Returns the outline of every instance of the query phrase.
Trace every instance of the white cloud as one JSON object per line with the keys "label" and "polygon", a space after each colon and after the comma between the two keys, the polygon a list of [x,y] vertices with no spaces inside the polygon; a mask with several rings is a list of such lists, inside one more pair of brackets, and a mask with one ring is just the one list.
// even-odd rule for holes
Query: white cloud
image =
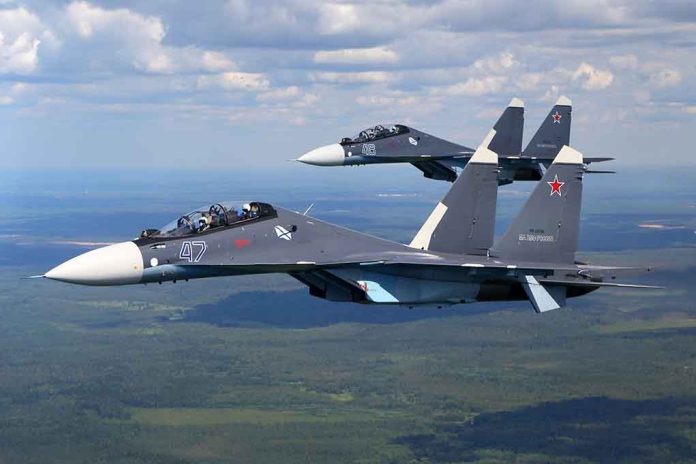
{"label": "white cloud", "polygon": [[353,32],[359,29],[363,21],[360,16],[355,5],[344,3],[322,3],[319,7],[318,29],[320,33],[329,35],[334,34],[343,34]]}
{"label": "white cloud", "polygon": [[228,91],[238,90],[245,91],[261,91],[267,89],[270,84],[269,80],[264,74],[260,73],[232,72],[228,72],[219,74],[199,76],[197,80],[197,88],[221,88]]}
{"label": "white cloud", "polygon": [[211,72],[227,70],[234,69],[235,65],[228,57],[223,54],[219,52],[209,51],[205,51],[202,55],[201,60],[203,69]]}
{"label": "white cloud", "polygon": [[572,76],[573,80],[579,80],[583,88],[587,90],[599,90],[604,89],[610,86],[614,80],[614,76],[610,71],[598,69],[586,62],[582,62],[575,71]]}
{"label": "white cloud", "polygon": [[[115,64],[150,73],[173,73],[183,71],[195,71],[218,72],[235,68],[234,62],[222,53],[205,50],[193,46],[183,47],[165,46],[163,42],[166,35],[166,28],[160,17],[148,16],[126,9],[106,9],[81,1],[71,3],[65,7],[64,14],[68,34],[73,33],[78,39],[78,44],[69,44],[82,50],[85,62],[89,63],[89,67],[110,69],[119,68]],[[111,52],[104,53],[105,49]]]}
{"label": "white cloud", "polygon": [[310,79],[317,81],[341,84],[370,83],[381,83],[393,80],[394,77],[391,73],[379,71],[369,71],[365,72],[318,72],[310,74]]}
{"label": "white cloud", "polygon": [[399,57],[396,52],[384,47],[375,47],[371,48],[345,49],[327,51],[319,51],[314,54],[313,61],[317,63],[330,64],[373,64],[392,63],[397,62]]}
{"label": "white cloud", "polygon": [[83,1],[69,3],[65,11],[67,21],[82,39],[87,40],[98,34],[106,34],[120,35],[142,41],[147,45],[151,42],[160,43],[165,35],[165,29],[161,19],[154,17],[149,17],[135,13],[127,9],[119,9],[107,10]]}
{"label": "white cloud", "polygon": [[682,76],[680,72],[674,69],[664,69],[649,76],[649,81],[652,86],[660,88],[671,87],[679,84],[682,80]]}
{"label": "white cloud", "polygon": [[31,73],[36,69],[38,62],[38,48],[40,40],[36,38],[32,38],[29,34],[20,34],[14,41],[7,43],[4,36],[0,30],[0,73]]}
{"label": "white cloud", "polygon": [[41,37],[50,37],[50,33],[45,27],[38,16],[32,13],[23,7],[0,10],[0,73],[30,74],[38,68],[38,51]]}
{"label": "white cloud", "polygon": [[508,78],[503,76],[487,76],[489,77],[477,78],[469,77],[466,81],[448,86],[443,89],[436,91],[436,93],[443,93],[449,95],[480,96],[504,91],[503,90],[504,84],[507,82]]}
{"label": "white cloud", "polygon": [[520,63],[514,59],[514,55],[509,52],[503,52],[498,56],[476,60],[473,65],[473,69],[485,72],[491,72],[498,73],[507,71],[513,67],[519,66]]}

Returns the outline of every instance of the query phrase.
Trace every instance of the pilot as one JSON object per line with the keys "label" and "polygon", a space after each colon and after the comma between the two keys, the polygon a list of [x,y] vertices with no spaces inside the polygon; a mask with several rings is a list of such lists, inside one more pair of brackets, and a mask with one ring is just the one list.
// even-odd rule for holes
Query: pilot
{"label": "pilot", "polygon": [[247,219],[251,217],[250,214],[250,210],[251,208],[249,203],[245,203],[242,207],[242,219]]}
{"label": "pilot", "polygon": [[206,230],[211,227],[212,219],[210,213],[205,212],[207,213],[202,213],[202,217],[199,219],[197,232],[202,232]]}

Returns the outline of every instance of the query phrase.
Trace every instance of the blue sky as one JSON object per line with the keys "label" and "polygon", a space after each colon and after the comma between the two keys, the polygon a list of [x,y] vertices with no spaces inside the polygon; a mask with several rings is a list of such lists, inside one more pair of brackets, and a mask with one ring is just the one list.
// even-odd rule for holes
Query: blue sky
{"label": "blue sky", "polygon": [[0,136],[3,141],[2,165],[9,168],[138,168],[144,165],[189,168],[283,167],[283,161],[379,122],[403,122],[459,143],[477,145],[512,96],[526,100],[526,142],[559,94],[567,94],[574,102],[572,144],[588,156],[615,156],[619,165],[646,163],[665,165],[696,164],[692,137],[696,124],[696,7],[690,1],[601,1],[593,0],[535,1],[422,1],[382,0],[339,2],[316,0],[136,1],[0,1]]}

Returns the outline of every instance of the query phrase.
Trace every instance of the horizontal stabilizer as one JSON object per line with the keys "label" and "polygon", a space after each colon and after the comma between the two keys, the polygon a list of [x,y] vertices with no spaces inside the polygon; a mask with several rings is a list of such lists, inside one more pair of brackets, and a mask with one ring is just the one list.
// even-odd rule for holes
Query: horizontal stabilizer
{"label": "horizontal stabilizer", "polygon": [[617,171],[599,170],[586,170],[585,173],[594,174],[615,174],[616,172]]}
{"label": "horizontal stabilizer", "polygon": [[560,308],[565,305],[566,295],[566,289],[562,286],[554,286],[548,287],[540,284],[534,276],[530,275],[525,275],[522,284],[525,291],[536,312],[541,313]]}
{"label": "horizontal stabilizer", "polygon": [[584,161],[585,165],[593,162],[601,162],[612,161],[616,158],[608,157],[585,157],[583,161]]}

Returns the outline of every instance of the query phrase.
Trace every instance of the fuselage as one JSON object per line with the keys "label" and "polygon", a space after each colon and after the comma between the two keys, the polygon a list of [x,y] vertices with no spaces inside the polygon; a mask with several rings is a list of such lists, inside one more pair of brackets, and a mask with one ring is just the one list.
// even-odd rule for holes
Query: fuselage
{"label": "fuselage", "polygon": [[[103,286],[173,282],[201,278],[251,274],[286,273],[307,285],[312,295],[335,301],[408,305],[446,305],[476,301],[517,300],[527,299],[514,273],[517,265],[507,264],[488,256],[456,255],[421,250],[323,222],[311,217],[260,203],[266,207],[263,215],[180,235],[146,231],[137,239],[112,245],[87,252],[60,265],[45,274],[46,278],[77,284]],[[489,274],[485,271],[488,266],[509,267],[509,277]]]}
{"label": "fuselage", "polygon": [[[345,138],[339,143],[322,146],[309,151],[297,159],[302,163],[319,166],[354,166],[378,164],[410,163],[424,173],[424,177],[452,182],[457,178],[456,169],[463,169],[466,165],[474,152],[472,148],[442,139],[416,129],[400,125],[396,125],[400,130],[391,132],[387,130],[371,137],[361,136],[354,138]],[[554,158],[541,158],[524,154],[499,156],[499,184],[503,185],[518,180],[540,180],[542,173],[542,167],[547,168]]]}

